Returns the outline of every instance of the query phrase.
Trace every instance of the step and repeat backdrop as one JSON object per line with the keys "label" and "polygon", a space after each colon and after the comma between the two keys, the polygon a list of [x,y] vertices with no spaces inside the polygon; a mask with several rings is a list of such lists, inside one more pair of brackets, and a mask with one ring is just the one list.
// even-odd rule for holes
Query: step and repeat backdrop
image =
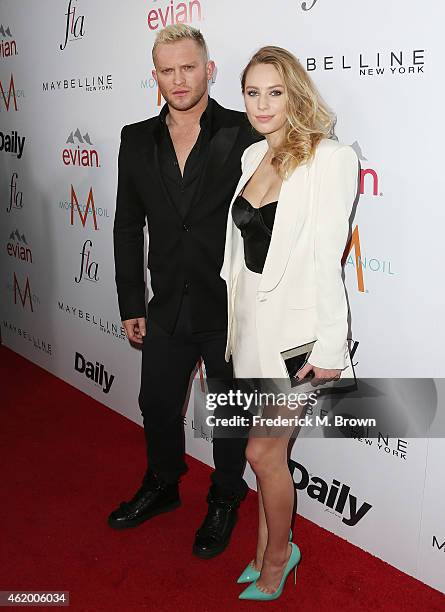
{"label": "step and repeat backdrop", "polygon": [[[445,220],[440,185],[442,174],[441,111],[444,46],[442,30],[445,8],[438,3],[423,3],[416,0],[378,0],[366,3],[353,0],[191,0],[133,0],[126,3],[106,0],[2,0],[0,11],[1,331],[2,343],[134,421],[142,422],[137,401],[141,356],[125,339],[119,316],[114,281],[112,230],[117,179],[117,158],[121,126],[157,114],[162,103],[152,74],[151,46],[159,29],[176,21],[192,24],[202,30],[218,68],[210,94],[226,107],[243,109],[239,76],[253,51],[265,44],[281,45],[297,55],[338,117],[336,133],[340,141],[353,146],[361,161],[361,196],[354,219],[350,244],[345,254],[345,275],[352,315],[351,334],[357,373],[362,377],[441,377],[444,370],[442,259],[439,254]],[[293,475],[298,492],[298,513],[445,593],[445,447],[443,439],[393,438],[383,431],[379,438],[297,439],[292,452]],[[190,409],[186,417],[187,451],[211,465],[211,438],[197,427]],[[438,402],[424,409],[437,411]],[[246,474],[253,487],[252,472]]]}

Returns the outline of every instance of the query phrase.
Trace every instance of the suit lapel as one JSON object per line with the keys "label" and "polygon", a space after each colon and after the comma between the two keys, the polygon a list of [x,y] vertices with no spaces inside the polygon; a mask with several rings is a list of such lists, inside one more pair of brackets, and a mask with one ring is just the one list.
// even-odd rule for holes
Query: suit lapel
{"label": "suit lapel", "polygon": [[160,134],[160,126],[158,121],[156,121],[154,126],[148,132],[146,141],[143,149],[143,153],[151,178],[151,188],[154,193],[161,193],[182,222],[182,217],[172,201],[161,177],[161,174],[158,154]]}
{"label": "suit lapel", "polygon": [[267,150],[267,143],[265,140],[259,142],[255,145],[256,149],[255,154],[250,161],[246,164],[233,196],[229,209],[228,214],[226,234],[226,243],[224,256],[224,260],[221,272],[221,277],[228,282],[231,272],[232,280],[242,266],[244,254],[240,230],[236,227],[232,219],[232,214],[231,214],[233,203],[235,199],[252,176],[263,158]]}
{"label": "suit lapel", "polygon": [[274,289],[283,276],[291,251],[293,242],[298,239],[298,235],[303,226],[310,201],[309,166],[305,164],[296,168],[288,180],[283,181],[279,197],[271,240],[258,290],[267,292]]}
{"label": "suit lapel", "polygon": [[195,199],[195,206],[213,190],[215,183],[220,176],[226,161],[236,141],[239,130],[239,126],[234,126],[230,127],[221,127],[211,139],[209,145],[209,150],[208,159],[205,167],[203,179],[198,193]]}

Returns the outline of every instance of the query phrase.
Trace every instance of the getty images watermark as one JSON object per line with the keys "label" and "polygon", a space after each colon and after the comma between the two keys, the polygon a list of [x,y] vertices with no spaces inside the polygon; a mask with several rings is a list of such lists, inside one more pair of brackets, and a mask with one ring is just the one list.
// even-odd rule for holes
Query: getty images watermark
{"label": "getty images watermark", "polygon": [[[208,427],[244,427],[249,426],[282,427],[311,427],[315,426],[354,427],[360,426],[365,427],[376,427],[376,418],[354,418],[342,415],[336,415],[330,419],[328,414],[321,415],[287,416],[280,414],[273,416],[265,416],[263,412],[265,407],[270,406],[290,411],[303,410],[317,405],[319,392],[318,390],[308,393],[261,392],[256,390],[252,392],[244,392],[238,389],[223,392],[207,393],[205,397],[205,408],[209,412],[204,421]],[[231,416],[216,416],[213,412],[221,408],[231,408],[235,411]],[[251,416],[244,416],[235,412],[240,409],[251,412]]]}

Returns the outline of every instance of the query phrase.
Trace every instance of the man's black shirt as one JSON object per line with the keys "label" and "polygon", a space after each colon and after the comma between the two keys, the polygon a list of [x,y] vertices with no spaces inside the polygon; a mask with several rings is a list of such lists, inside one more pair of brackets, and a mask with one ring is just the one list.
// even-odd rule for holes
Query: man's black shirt
{"label": "man's black shirt", "polygon": [[159,145],[159,164],[162,178],[168,194],[173,204],[184,220],[199,189],[199,183],[202,178],[209,145],[211,125],[211,114],[213,101],[209,99],[208,105],[201,116],[200,123],[201,128],[196,142],[189,154],[182,175],[177,159],[174,147],[166,121],[168,113],[168,105],[164,106],[160,113],[161,131]]}

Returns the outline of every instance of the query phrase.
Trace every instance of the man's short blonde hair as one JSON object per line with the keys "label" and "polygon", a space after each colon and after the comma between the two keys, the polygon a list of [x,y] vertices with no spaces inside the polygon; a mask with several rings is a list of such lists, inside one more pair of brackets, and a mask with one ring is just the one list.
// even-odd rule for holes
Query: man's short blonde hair
{"label": "man's short blonde hair", "polygon": [[183,40],[194,40],[202,49],[207,62],[208,58],[208,48],[202,33],[198,29],[188,25],[180,23],[168,26],[158,32],[152,50],[152,54],[153,62],[155,59],[155,49],[161,44],[168,44]]}

